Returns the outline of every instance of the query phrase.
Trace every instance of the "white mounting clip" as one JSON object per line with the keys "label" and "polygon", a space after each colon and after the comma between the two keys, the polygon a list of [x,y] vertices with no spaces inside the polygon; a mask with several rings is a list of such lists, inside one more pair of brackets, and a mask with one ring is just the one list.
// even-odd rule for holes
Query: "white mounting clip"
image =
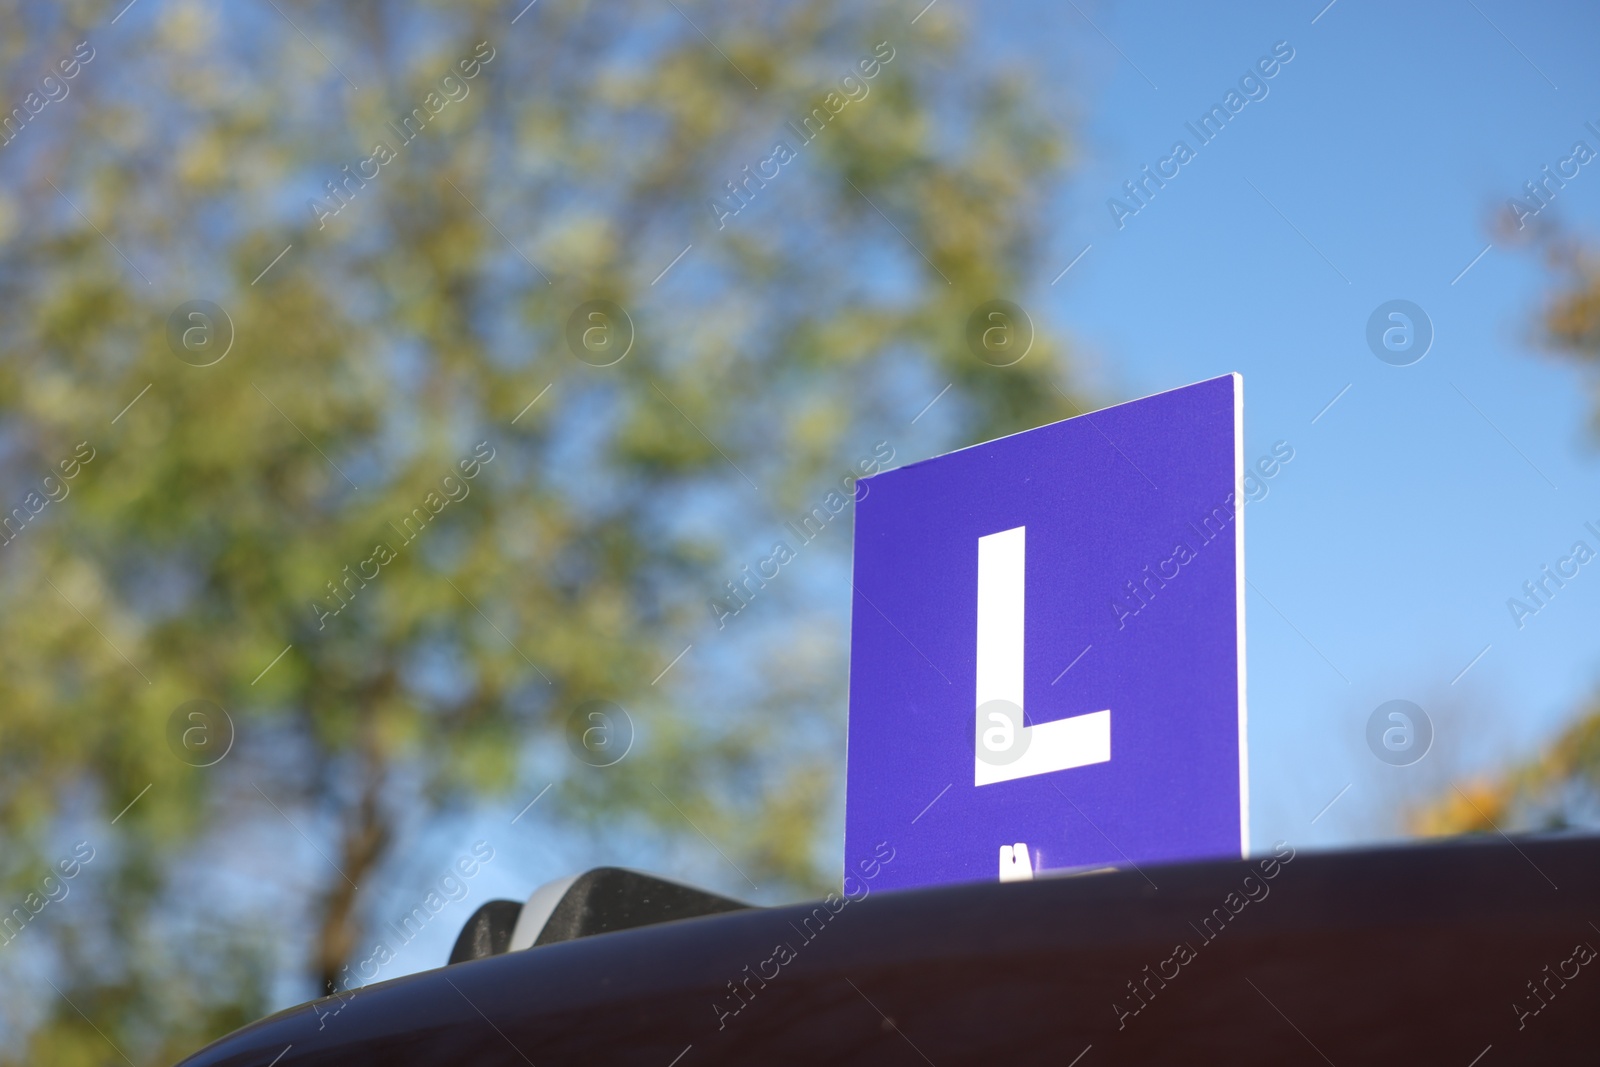
{"label": "white mounting clip", "polygon": [[1026,843],[1019,843],[1012,845],[1001,845],[999,852],[999,880],[1003,882],[1033,880],[1033,868]]}

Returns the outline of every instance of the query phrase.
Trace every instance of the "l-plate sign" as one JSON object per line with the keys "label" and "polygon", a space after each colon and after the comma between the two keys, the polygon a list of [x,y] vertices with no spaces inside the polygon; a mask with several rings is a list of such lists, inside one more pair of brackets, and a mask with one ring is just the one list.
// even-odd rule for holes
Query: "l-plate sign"
{"label": "l-plate sign", "polygon": [[976,688],[974,786],[989,785],[1111,760],[1111,713],[1109,709],[1027,726],[1024,717],[1026,526],[1019,526],[978,538]]}

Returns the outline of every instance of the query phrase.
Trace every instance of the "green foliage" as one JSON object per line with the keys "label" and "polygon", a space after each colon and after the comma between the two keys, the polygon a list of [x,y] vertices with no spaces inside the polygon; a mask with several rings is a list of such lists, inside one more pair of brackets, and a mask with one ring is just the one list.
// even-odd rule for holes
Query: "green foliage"
{"label": "green foliage", "polygon": [[[267,1010],[286,966],[312,996],[349,962],[396,841],[444,814],[526,789],[529,761],[566,768],[551,805],[576,826],[607,819],[698,842],[691,820],[770,895],[816,891],[833,879],[819,842],[841,787],[845,587],[812,589],[849,542],[830,534],[738,624],[717,630],[705,601],[881,440],[905,441],[910,417],[947,382],[954,390],[917,431],[949,446],[1067,416],[1065,358],[1043,331],[1024,362],[998,370],[966,350],[964,320],[985,299],[1016,296],[1033,266],[1045,189],[1064,159],[1061,133],[1034,110],[1016,73],[990,71],[943,8],[913,24],[897,5],[563,4],[450,3],[220,5],[144,0],[112,24],[100,4],[0,4],[0,58],[25,81],[87,38],[96,57],[0,154],[0,487],[30,517],[0,550],[0,876],[11,901],[79,837],[99,850],[71,895],[0,951],[6,1062],[54,1063],[165,1062]],[[602,771],[565,758],[568,713],[591,697],[619,701],[640,727],[628,762]],[[627,308],[636,336],[626,360],[603,368],[575,359],[564,336],[573,309],[599,297]],[[238,734],[226,759],[206,769],[180,762],[166,741],[173,709],[197,698],[226,707]],[[225,309],[233,343],[222,361],[202,368],[176,358],[167,334],[172,309],[197,298]],[[792,131],[880,41],[895,53],[810,144]],[[777,141],[796,155],[731,218],[707,206]],[[462,96],[432,112],[428,93],[483,41],[492,51]],[[25,499],[82,441],[95,455],[36,516]],[[350,184],[337,214],[324,184],[359,168],[382,140],[395,156]],[[408,144],[392,128],[417,107],[429,120]],[[691,641],[696,652],[652,683]]]}

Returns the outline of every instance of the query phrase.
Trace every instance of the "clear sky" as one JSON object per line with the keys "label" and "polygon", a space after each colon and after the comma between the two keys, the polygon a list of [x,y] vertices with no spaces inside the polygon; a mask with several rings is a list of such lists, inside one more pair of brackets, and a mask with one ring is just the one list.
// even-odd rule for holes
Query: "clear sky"
{"label": "clear sky", "polygon": [[[1246,511],[1250,731],[1254,846],[1282,837],[1325,847],[1385,835],[1396,796],[1536,747],[1595,687],[1600,580],[1580,574],[1519,630],[1506,601],[1581,538],[1600,548],[1582,523],[1600,519],[1600,459],[1587,432],[1588,382],[1536,346],[1536,315],[1551,286],[1536,255],[1496,237],[1490,216],[1582,140],[1600,152],[1600,80],[1587,48],[1596,30],[1594,9],[1566,3],[1530,19],[1525,8],[1495,0],[1396,5],[1323,0],[1295,5],[1054,5],[1023,15],[992,4],[981,20],[1020,51],[1056,53],[1053,67],[1080,123],[1080,165],[1063,191],[1053,233],[1060,269],[1092,245],[1067,275],[1032,298],[1094,358],[1103,389],[1123,399],[1235,370],[1245,375],[1247,462],[1285,440],[1296,453]],[[1417,767],[1396,771],[1365,748],[1365,721],[1380,702],[1414,700],[1434,719],[1439,746]],[[1428,355],[1408,367],[1380,362],[1365,339],[1368,316],[1392,298],[1420,305],[1435,329]],[[1184,124],[1197,121],[1281,40],[1294,55],[1205,146]],[[1541,214],[1593,235],[1600,198],[1600,167],[1581,166]],[[1106,202],[1185,139],[1196,155],[1119,227]],[[1314,824],[1310,821],[1349,783],[1351,791]]]}
{"label": "clear sky", "polygon": [[[1015,300],[1074,343],[1092,389],[1109,404],[1237,370],[1244,375],[1247,463],[1285,441],[1295,454],[1246,510],[1248,656],[1253,845],[1343,846],[1397,835],[1401,802],[1538,747],[1597,689],[1600,565],[1586,567],[1519,631],[1506,602],[1581,539],[1600,549],[1584,521],[1600,522],[1600,455],[1587,429],[1588,382],[1534,343],[1537,313],[1552,284],[1535,255],[1495,236],[1490,216],[1581,139],[1600,152],[1600,75],[1591,59],[1597,16],[1579,4],[1559,4],[1534,16],[1506,0],[1387,5],[1349,1],[1227,6],[938,2],[923,18],[961,17],[986,47],[1040,72],[1039,104],[1075,133],[1077,158],[1040,225],[1049,235],[1050,264]],[[522,896],[535,883],[603,862],[640,866],[737,894],[742,888],[709,849],[698,859],[667,856],[636,839],[562,846],[534,810],[522,839],[399,962],[396,973],[437,965],[472,906],[489,895]],[[1368,716],[1391,698],[1417,702],[1436,725],[1435,749],[1413,768],[1381,764],[1364,742]],[[1407,367],[1380,362],[1366,340],[1369,316],[1395,298],[1420,306],[1435,333],[1426,357]],[[1600,228],[1600,164],[1581,167],[1542,214],[1594,236]],[[1256,96],[1206,145],[1188,130],[1282,42],[1294,57],[1239,93]],[[1119,228],[1106,202],[1171,154],[1182,139],[1195,155]],[[459,829],[460,848],[435,850],[443,863],[480,835],[511,843],[501,811]],[[820,567],[805,578],[846,613],[847,587]],[[934,449],[912,437],[897,441],[900,462],[922,459]],[[406,910],[398,896],[375,914]]]}

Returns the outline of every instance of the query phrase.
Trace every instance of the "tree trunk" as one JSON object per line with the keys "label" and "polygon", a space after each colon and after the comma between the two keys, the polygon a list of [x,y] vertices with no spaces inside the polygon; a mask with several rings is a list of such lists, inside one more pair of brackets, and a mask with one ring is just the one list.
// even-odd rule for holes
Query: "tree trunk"
{"label": "tree trunk", "polygon": [[322,917],[314,953],[314,972],[324,996],[355,984],[355,976],[343,973],[354,952],[361,927],[357,912],[362,882],[376,870],[387,851],[392,835],[392,822],[383,805],[381,794],[389,766],[372,739],[363,746],[361,795],[355,808],[348,814],[339,852],[339,871],[323,898]]}

